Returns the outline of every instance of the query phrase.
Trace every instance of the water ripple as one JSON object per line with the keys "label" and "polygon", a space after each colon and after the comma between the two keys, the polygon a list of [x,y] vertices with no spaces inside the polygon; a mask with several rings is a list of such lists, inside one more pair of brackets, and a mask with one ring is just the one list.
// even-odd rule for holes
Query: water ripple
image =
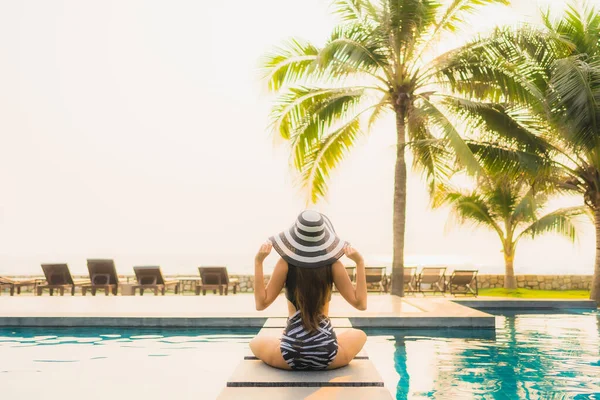
{"label": "water ripple", "polygon": [[471,331],[462,338],[460,332],[423,331],[418,333],[387,330],[383,332],[375,330],[367,331],[371,342],[383,340],[393,344],[393,364],[399,380],[397,384],[397,399],[429,398],[442,399],[482,398],[487,399],[544,399],[548,398],[589,399],[600,399],[600,314],[596,312],[575,312],[563,311],[553,314],[517,313],[497,316],[495,338],[487,340],[485,331],[481,331],[481,339],[476,338],[477,332]]}

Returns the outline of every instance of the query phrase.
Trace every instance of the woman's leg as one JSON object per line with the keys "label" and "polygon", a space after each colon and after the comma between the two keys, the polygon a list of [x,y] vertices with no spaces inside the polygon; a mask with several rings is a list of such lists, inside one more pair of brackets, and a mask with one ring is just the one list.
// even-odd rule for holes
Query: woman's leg
{"label": "woman's leg", "polygon": [[280,348],[280,339],[274,336],[264,335],[259,335],[250,341],[250,348],[255,356],[267,364],[276,368],[289,370],[291,369],[282,356]]}
{"label": "woman's leg", "polygon": [[338,351],[336,356],[332,362],[328,367],[328,369],[336,369],[348,365],[361,350],[366,342],[367,336],[363,331],[356,329],[350,329],[337,335],[338,347]]}

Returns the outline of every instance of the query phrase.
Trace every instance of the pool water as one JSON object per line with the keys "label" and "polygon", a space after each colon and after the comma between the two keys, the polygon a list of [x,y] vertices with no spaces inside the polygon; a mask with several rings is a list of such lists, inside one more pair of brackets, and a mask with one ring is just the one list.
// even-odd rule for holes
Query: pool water
{"label": "pool water", "polygon": [[[496,316],[496,329],[484,331],[454,330],[367,330],[369,355],[383,376],[387,387],[394,392],[397,399],[480,399],[600,399],[600,313],[573,310],[546,313],[528,311],[502,312]],[[499,311],[484,310],[495,314]]]}
{"label": "pool water", "polygon": [[[600,399],[600,313],[575,310],[543,313],[527,311],[506,312],[495,310],[484,310],[496,314],[496,330],[396,330],[368,329],[367,352],[381,374],[387,386],[397,399]],[[211,330],[205,329],[177,330],[98,328],[82,329],[20,329],[0,328],[0,392],[14,399],[29,399],[41,397],[48,399],[87,399],[125,398],[142,399],[215,399],[225,385],[228,378],[247,352],[248,343],[258,329]]]}
{"label": "pool water", "polygon": [[19,329],[1,328],[0,333],[0,391],[13,399],[126,399],[214,399],[225,386],[227,379],[247,351],[248,343],[259,330],[211,330],[205,329],[183,330],[79,329]]}

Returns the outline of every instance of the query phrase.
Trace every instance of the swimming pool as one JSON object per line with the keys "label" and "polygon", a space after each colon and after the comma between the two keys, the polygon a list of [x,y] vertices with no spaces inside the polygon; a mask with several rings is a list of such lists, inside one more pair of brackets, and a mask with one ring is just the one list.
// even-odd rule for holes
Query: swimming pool
{"label": "swimming pool", "polygon": [[[395,393],[397,399],[417,399],[424,398],[447,399],[471,399],[475,398],[506,399],[544,399],[553,398],[600,399],[600,313],[585,311],[563,311],[554,312],[516,311],[502,312],[496,318],[496,329],[487,331],[465,330],[410,331],[390,330],[368,330],[369,340],[369,355],[382,374],[387,387]],[[495,313],[499,310],[484,310]]]}
{"label": "swimming pool", "polygon": [[[587,311],[531,312],[517,311],[502,312],[496,316],[496,330],[392,330],[368,329],[367,352],[383,377],[386,385],[398,399],[479,399],[538,399],[555,398],[600,399],[600,313]],[[257,333],[257,329],[189,329],[138,330],[113,328],[99,329],[7,329],[0,329],[0,387],[14,398],[37,398],[42,390],[46,399],[104,399],[108,398],[183,399],[214,399],[222,389],[233,370],[247,352],[248,341]]]}

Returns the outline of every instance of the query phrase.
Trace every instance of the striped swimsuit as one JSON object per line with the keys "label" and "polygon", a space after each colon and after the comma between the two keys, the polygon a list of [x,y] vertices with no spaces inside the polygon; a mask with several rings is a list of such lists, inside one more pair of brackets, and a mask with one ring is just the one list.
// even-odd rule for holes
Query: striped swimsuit
{"label": "striped swimsuit", "polygon": [[293,370],[322,370],[327,368],[337,355],[338,347],[337,338],[332,326],[329,318],[323,318],[320,323],[318,329],[314,332],[310,332],[304,328],[299,310],[288,319],[287,326],[284,331],[281,339],[280,348],[283,358]]}

